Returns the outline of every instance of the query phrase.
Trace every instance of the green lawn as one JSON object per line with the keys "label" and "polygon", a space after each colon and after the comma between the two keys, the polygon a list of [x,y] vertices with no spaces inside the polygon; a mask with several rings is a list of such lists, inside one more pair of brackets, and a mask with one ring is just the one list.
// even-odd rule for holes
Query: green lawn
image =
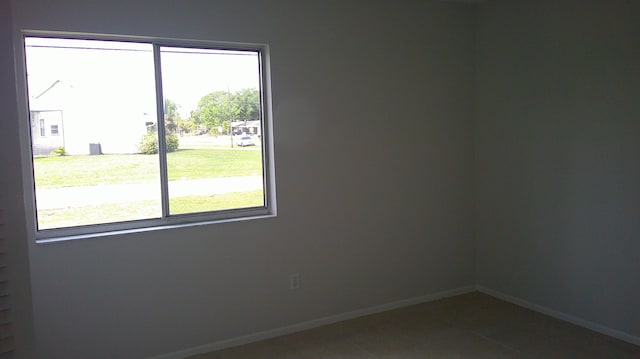
{"label": "green lawn", "polygon": [[[41,189],[60,187],[73,187],[111,184],[155,183],[159,181],[159,164],[157,155],[121,154],[117,155],[42,157],[34,159],[34,168],[37,187]],[[183,149],[167,154],[167,160],[169,180],[195,179],[261,175],[262,170],[261,150],[229,149]],[[74,226],[154,218],[161,217],[159,194],[157,200],[135,200],[125,203],[106,203],[46,210],[38,210],[38,223],[40,229],[60,228]],[[170,205],[171,214],[189,213],[263,206],[263,190],[243,192],[235,192],[213,195],[188,196],[171,198]],[[96,191],[102,190],[97,187]]]}
{"label": "green lawn", "polygon": [[189,196],[172,198],[170,202],[170,210],[171,214],[191,213],[215,210],[221,210],[239,208],[259,207],[264,205],[263,190],[256,190],[245,192],[237,192],[205,196]]}
{"label": "green lawn", "polygon": [[[39,229],[59,228],[83,225],[109,223],[142,219],[159,218],[161,214],[159,201],[148,200],[116,204],[105,204],[51,210],[38,210],[38,217]],[[263,190],[230,193],[206,196],[195,196],[172,198],[171,203],[171,213],[175,214],[241,208],[263,206]]]}
{"label": "green lawn", "polygon": [[[34,159],[34,167],[36,184],[39,188],[65,186],[88,186],[102,184],[140,183],[157,181],[159,177],[158,155],[122,154],[118,155],[44,157]],[[186,149],[168,153],[167,158],[169,180],[243,176],[258,175],[262,174],[261,151],[234,149]]]}

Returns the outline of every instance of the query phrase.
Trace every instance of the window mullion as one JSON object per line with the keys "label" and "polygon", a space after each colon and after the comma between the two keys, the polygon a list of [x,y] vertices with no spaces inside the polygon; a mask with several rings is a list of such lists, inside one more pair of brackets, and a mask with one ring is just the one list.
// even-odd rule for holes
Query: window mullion
{"label": "window mullion", "polygon": [[161,64],[160,47],[157,43],[153,45],[156,92],[157,120],[158,150],[160,171],[161,196],[162,214],[163,219],[169,215],[169,201],[168,178],[166,143],[166,134],[164,116],[164,101],[162,81],[162,73]]}
{"label": "window mullion", "polygon": [[[234,44],[191,40],[127,37],[111,35],[25,31],[23,52],[16,52],[17,70],[24,74],[29,67],[31,76],[20,76],[19,93],[23,118],[24,149],[27,187],[35,189],[24,194],[33,205],[34,214],[29,218],[33,223],[37,241],[54,241],[212,223],[276,216],[268,45]],[[122,104],[116,109],[104,108],[104,102]],[[156,107],[156,120],[152,116],[154,100]],[[67,158],[54,158],[66,154]]]}

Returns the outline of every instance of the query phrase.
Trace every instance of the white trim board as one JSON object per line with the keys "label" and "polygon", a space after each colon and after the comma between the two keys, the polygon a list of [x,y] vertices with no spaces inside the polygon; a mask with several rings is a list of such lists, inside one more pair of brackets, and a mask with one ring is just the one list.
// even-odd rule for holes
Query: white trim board
{"label": "white trim board", "polygon": [[481,286],[476,286],[477,291],[511,303],[555,318],[561,320],[592,330],[605,335],[613,337],[632,344],[640,346],[640,337],[639,337],[592,322],[581,318],[577,317],[530,302],[510,295]]}
{"label": "white trim board", "polygon": [[386,311],[454,296],[474,292],[478,289],[474,286],[467,286],[426,295],[361,309],[317,319],[246,335],[222,340],[178,351],[149,358],[150,359],[180,359],[190,356],[250,343],[289,334],[359,317],[378,313]]}

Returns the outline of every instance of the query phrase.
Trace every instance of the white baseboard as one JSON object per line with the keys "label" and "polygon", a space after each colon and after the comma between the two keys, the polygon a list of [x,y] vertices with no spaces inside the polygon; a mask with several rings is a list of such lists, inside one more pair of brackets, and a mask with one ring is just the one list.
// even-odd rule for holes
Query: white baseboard
{"label": "white baseboard", "polygon": [[613,337],[630,343],[636,345],[640,346],[640,337],[635,336],[618,330],[612,329],[602,325],[570,315],[512,296],[481,286],[476,286],[477,290],[480,292],[517,305],[567,322]]}
{"label": "white baseboard", "polygon": [[153,357],[149,359],[180,359],[190,356],[276,337],[314,328],[321,326],[359,317],[440,299],[477,291],[534,311],[604,334],[636,345],[640,345],[640,337],[639,337],[570,315],[497,291],[481,286],[468,286],[440,292],[361,309],[273,329],[242,336],[227,339],[182,350]]}
{"label": "white baseboard", "polygon": [[440,299],[476,291],[476,286],[468,286],[417,297],[407,299],[381,305],[361,309],[295,324],[233,338],[223,340],[149,358],[152,359],[181,359],[190,356],[204,353],[272,338],[342,321],[372,314]]}

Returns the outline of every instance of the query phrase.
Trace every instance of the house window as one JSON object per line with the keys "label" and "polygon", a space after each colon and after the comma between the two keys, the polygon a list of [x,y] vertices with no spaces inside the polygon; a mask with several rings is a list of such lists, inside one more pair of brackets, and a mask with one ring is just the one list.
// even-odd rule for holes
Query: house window
{"label": "house window", "polygon": [[[107,38],[85,39],[27,35],[24,39],[28,100],[31,112],[46,107],[64,110],[64,156],[32,156],[36,238],[41,239],[99,234],[106,232],[170,225],[181,225],[275,215],[273,180],[268,103],[269,93],[264,45],[240,45],[168,40],[158,41]],[[248,123],[256,127],[256,136],[242,136],[241,142],[233,132],[234,127]],[[60,135],[58,125],[50,125],[50,135]],[[40,119],[40,135],[44,136],[44,120]],[[91,151],[98,145],[102,151]]]}
{"label": "house window", "polygon": [[41,137],[45,137],[46,135],[45,119],[40,119],[39,123],[40,125],[40,135]]}

